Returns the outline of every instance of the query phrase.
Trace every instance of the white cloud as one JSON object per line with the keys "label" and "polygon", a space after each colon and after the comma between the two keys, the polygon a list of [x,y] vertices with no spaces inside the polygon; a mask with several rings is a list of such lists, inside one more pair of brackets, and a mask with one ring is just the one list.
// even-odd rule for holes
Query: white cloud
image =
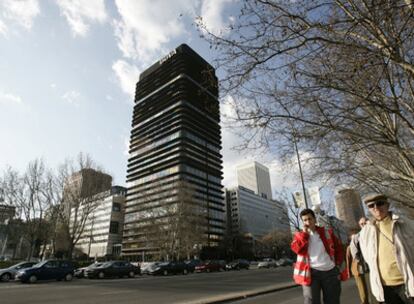
{"label": "white cloud", "polygon": [[58,0],[57,3],[61,11],[61,13],[67,20],[74,36],[86,36],[88,32],[91,23],[104,23],[107,19],[107,15],[104,0],[90,0],[86,1],[78,0]]}
{"label": "white cloud", "polygon": [[21,104],[22,102],[22,98],[19,96],[9,93],[5,93],[0,91],[0,103],[11,104]]}
{"label": "white cloud", "polygon": [[123,60],[117,60],[112,66],[112,68],[115,73],[121,88],[126,94],[133,98],[135,93],[135,85],[138,80],[139,75],[140,71],[135,65],[132,65]]}
{"label": "white cloud", "polygon": [[33,20],[40,12],[39,4],[37,0],[22,0],[18,1],[12,0],[2,0],[0,3],[1,18],[0,21],[0,34],[7,35],[9,29],[5,24],[15,23],[29,31],[33,24]]}
{"label": "white cloud", "polygon": [[78,92],[74,90],[70,91],[69,91],[62,95],[62,99],[71,104],[73,104],[77,106],[79,106],[81,94]]}
{"label": "white cloud", "polygon": [[118,39],[118,45],[124,56],[128,58],[138,59],[142,62],[149,63],[154,60],[154,56],[159,56],[159,52],[165,52],[164,45],[173,39],[182,35],[186,32],[184,24],[184,17],[189,15],[194,16],[198,1],[188,0],[181,0],[169,1],[159,0],[145,1],[123,0],[117,0],[116,5],[121,19],[114,21],[115,35]]}
{"label": "white cloud", "polygon": [[230,16],[225,20],[223,17],[223,12],[226,6],[234,2],[234,0],[204,0],[202,4],[201,11],[200,15],[202,24],[206,27],[207,30],[217,35],[222,35],[228,31],[228,25],[234,21],[234,18]]}
{"label": "white cloud", "polygon": [[3,21],[0,19],[0,34],[4,35],[5,37],[7,33],[7,28]]}

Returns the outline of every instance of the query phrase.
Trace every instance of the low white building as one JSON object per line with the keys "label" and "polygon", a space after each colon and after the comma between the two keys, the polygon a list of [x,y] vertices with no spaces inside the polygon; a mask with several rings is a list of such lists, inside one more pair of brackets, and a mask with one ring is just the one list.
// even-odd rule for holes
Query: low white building
{"label": "low white building", "polygon": [[[91,257],[115,256],[119,256],[121,252],[122,236],[126,192],[126,188],[118,186],[114,186],[109,190],[96,196],[100,198],[95,202],[96,206],[93,208],[93,212],[87,218],[83,232],[75,247],[76,249],[81,251]],[[71,217],[71,222],[73,222],[73,217],[74,213],[72,208]]]}
{"label": "low white building", "polygon": [[290,229],[286,206],[278,201],[266,199],[250,190],[241,186],[229,189],[226,189],[226,196],[228,228],[228,233],[233,235],[238,234],[247,234],[254,239],[258,239],[271,232],[277,230],[282,231],[289,231]]}

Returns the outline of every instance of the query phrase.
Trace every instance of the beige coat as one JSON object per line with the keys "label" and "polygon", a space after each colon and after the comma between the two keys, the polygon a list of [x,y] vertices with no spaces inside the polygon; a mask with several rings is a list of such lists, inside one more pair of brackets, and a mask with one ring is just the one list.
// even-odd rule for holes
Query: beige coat
{"label": "beige coat", "polygon": [[[414,298],[414,221],[404,217],[392,214],[392,231],[396,258],[398,267],[404,277],[405,285],[407,289],[407,295]],[[364,226],[360,233],[359,242],[360,240],[360,246],[364,259],[368,263],[370,270],[370,280],[372,293],[379,302],[384,302],[384,293],[379,272],[377,261],[378,250],[377,231],[375,221]]]}

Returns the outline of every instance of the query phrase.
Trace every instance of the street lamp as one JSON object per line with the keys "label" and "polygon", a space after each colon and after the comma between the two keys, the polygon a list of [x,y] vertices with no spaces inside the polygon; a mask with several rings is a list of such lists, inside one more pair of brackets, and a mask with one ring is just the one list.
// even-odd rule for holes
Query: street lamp
{"label": "street lamp", "polygon": [[293,140],[297,158],[299,169],[301,181],[303,194],[305,204],[305,208],[308,208],[308,204],[306,195],[305,186],[302,169],[300,157],[297,145],[296,132],[297,131],[293,129]]}

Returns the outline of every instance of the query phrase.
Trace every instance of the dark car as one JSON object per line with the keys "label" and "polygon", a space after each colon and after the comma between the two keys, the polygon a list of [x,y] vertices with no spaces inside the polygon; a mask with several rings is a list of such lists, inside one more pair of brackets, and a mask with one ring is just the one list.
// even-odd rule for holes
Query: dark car
{"label": "dark car", "polygon": [[201,260],[197,259],[192,259],[194,260],[188,260],[184,262],[186,263],[188,267],[190,272],[194,272],[195,271],[195,267],[203,263]]}
{"label": "dark car", "polygon": [[135,277],[135,275],[140,274],[140,268],[131,264],[130,262],[126,261],[109,261],[111,262],[106,262],[99,266],[87,269],[84,273],[85,277],[92,278],[97,278],[102,279],[108,277],[122,277],[127,276],[131,278]]}
{"label": "dark car", "polygon": [[249,269],[250,264],[249,261],[242,259],[237,259],[239,260],[235,260],[227,264],[226,265],[226,270],[234,270]]}
{"label": "dark car", "polygon": [[224,270],[225,266],[221,262],[217,261],[207,261],[195,267],[195,272],[208,272],[219,271]]}
{"label": "dark car", "polygon": [[38,263],[36,262],[30,262],[24,261],[4,269],[0,269],[0,281],[6,282],[14,279],[17,272],[24,269],[29,268]]}
{"label": "dark car", "polygon": [[36,264],[33,267],[22,270],[16,273],[16,279],[22,282],[27,282],[34,283],[38,280],[60,280],[71,281],[73,277],[74,270],[74,266],[70,261],[60,260],[47,260]]}
{"label": "dark car", "polygon": [[74,271],[74,276],[78,278],[83,278],[85,275],[85,271],[89,269],[101,266],[104,263],[100,262],[96,262],[86,267],[78,268]]}
{"label": "dark car", "polygon": [[182,262],[164,262],[166,263],[161,263],[159,264],[150,271],[149,274],[156,275],[160,275],[179,274],[187,274],[190,272],[190,268],[186,263]]}

